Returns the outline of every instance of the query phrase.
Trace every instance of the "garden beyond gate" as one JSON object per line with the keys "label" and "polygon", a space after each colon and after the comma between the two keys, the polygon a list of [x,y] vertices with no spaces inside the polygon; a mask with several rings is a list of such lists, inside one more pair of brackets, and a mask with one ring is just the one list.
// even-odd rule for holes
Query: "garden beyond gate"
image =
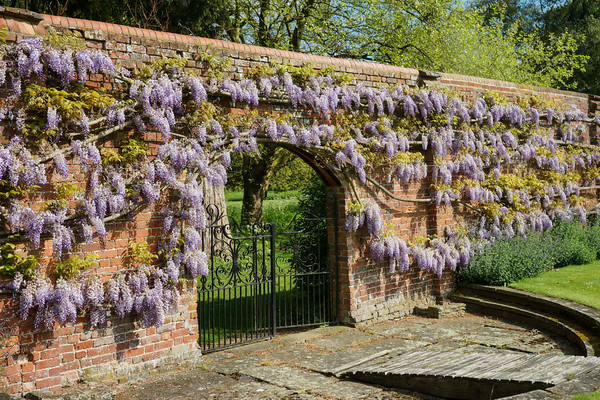
{"label": "garden beyond gate", "polygon": [[338,302],[336,248],[337,238],[328,238],[328,226],[335,226],[334,218],[314,214],[308,211],[302,211],[296,214],[292,221],[280,231],[276,225],[271,223],[243,226],[214,206],[207,206],[207,213],[210,219],[203,238],[204,250],[209,257],[209,274],[198,281],[198,305],[199,343],[204,352],[211,351],[275,336],[277,329],[313,326],[337,322]]}

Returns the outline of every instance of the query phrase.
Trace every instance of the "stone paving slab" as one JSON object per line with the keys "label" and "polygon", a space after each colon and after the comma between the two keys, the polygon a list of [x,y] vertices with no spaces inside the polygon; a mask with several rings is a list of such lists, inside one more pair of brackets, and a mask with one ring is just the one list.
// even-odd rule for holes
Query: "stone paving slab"
{"label": "stone paving slab", "polygon": [[449,339],[445,340],[429,345],[425,348],[428,350],[443,351],[450,351],[462,348],[468,346],[470,343],[462,339]]}
{"label": "stone paving slab", "polygon": [[158,394],[165,399],[183,399],[195,397],[198,398],[216,398],[222,388],[232,387],[236,385],[236,381],[229,377],[218,373],[206,371],[201,369],[196,369],[189,371],[179,371],[165,374],[165,376],[154,379],[151,391],[143,390],[145,382],[134,383],[130,384],[128,388],[117,395],[115,399],[131,399],[148,400],[157,399]]}
{"label": "stone paving slab", "polygon": [[326,336],[311,341],[309,345],[332,351],[335,351],[350,347],[363,346],[379,338],[375,335],[357,330],[350,331]]}
{"label": "stone paving slab", "polygon": [[[404,335],[410,334],[405,326],[399,324],[395,324],[390,322],[379,324],[374,326],[370,326],[364,329],[373,334],[389,337],[404,337]],[[409,318],[413,321],[410,322],[413,327],[420,327],[425,326],[430,322],[414,322],[414,317],[406,317]],[[423,320],[425,318],[420,318]]]}
{"label": "stone paving slab", "polygon": [[457,332],[449,327],[437,326],[433,327],[426,325],[428,326],[419,326],[413,329],[409,330],[393,335],[394,336],[398,336],[402,338],[419,340],[431,342],[436,342],[447,339],[459,336],[462,336],[462,332]]}
{"label": "stone paving slab", "polygon": [[371,386],[360,383],[348,381],[338,381],[333,383],[315,388],[310,390],[311,393],[324,397],[352,399],[371,399],[383,391],[379,387]]}
{"label": "stone paving slab", "polygon": [[[474,344],[469,344],[469,345],[455,349],[455,351],[459,352],[470,353],[494,353],[498,354],[509,353],[516,353],[516,350],[504,349],[500,349],[493,347],[484,345]],[[429,347],[432,348],[434,347]]]}
{"label": "stone paving slab", "polygon": [[486,327],[491,327],[501,329],[516,330],[521,331],[528,330],[531,328],[528,328],[521,325],[523,324],[517,323],[513,323],[505,322],[501,320],[490,318],[488,318],[484,324],[483,326]]}
{"label": "stone paving slab", "polygon": [[[270,385],[264,382],[251,381],[251,382],[239,381],[227,387],[223,387],[216,391],[215,392],[215,399],[225,399],[230,400],[250,399],[254,400],[259,399],[287,399],[310,400],[317,400],[315,397],[307,394],[299,394],[291,390],[275,385]],[[203,399],[203,397],[197,397],[194,399]]]}
{"label": "stone paving slab", "polygon": [[283,333],[276,337],[275,342],[285,344],[298,343],[308,343],[321,338],[332,335],[354,331],[355,329],[345,326],[330,326],[326,327],[322,327],[301,332],[295,333],[288,333],[290,334]]}
{"label": "stone paving slab", "polygon": [[282,345],[281,343],[278,343],[272,340],[264,340],[257,342],[238,346],[230,348],[227,351],[237,356],[241,356],[250,354],[262,351],[269,350],[276,348]]}
{"label": "stone paving slab", "polygon": [[507,398],[505,399],[518,400],[539,400],[560,399],[564,397],[560,396],[553,396],[546,391],[542,390],[537,390],[513,396]]}
{"label": "stone paving slab", "polygon": [[210,369],[210,370],[221,374],[227,375],[239,373],[243,370],[251,369],[264,362],[264,358],[257,356],[248,356],[246,357],[236,358],[231,360],[227,360],[222,362],[213,363],[206,366]]}
{"label": "stone paving slab", "polygon": [[286,365],[268,364],[252,368],[243,369],[239,372],[241,373],[271,384],[281,386],[299,392],[304,392],[314,388],[336,382],[337,379],[325,376],[316,372],[312,372]]}
{"label": "stone paving slab", "polygon": [[565,384],[556,385],[545,390],[548,392],[553,393],[564,396],[570,398],[582,393],[589,393],[597,391],[600,387],[600,381],[595,384],[588,382],[575,381],[573,382],[569,382]]}
{"label": "stone paving slab", "polygon": [[324,351],[316,352],[315,349],[303,344],[299,344],[292,346],[287,346],[276,351],[263,353],[265,359],[275,362],[285,362],[293,364],[303,368],[311,369],[315,369],[315,366],[321,365],[320,359],[332,353],[330,351]]}

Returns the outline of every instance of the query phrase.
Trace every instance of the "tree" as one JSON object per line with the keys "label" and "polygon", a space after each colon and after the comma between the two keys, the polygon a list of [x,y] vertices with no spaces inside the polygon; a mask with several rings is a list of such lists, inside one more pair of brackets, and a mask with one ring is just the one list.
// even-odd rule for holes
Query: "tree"
{"label": "tree", "polygon": [[259,224],[263,223],[263,202],[266,197],[273,178],[277,173],[280,170],[294,158],[292,153],[285,149],[272,144],[270,145],[263,145],[258,153],[243,155],[242,161],[243,201],[241,213],[241,224],[243,225],[255,223]]}
{"label": "tree", "polygon": [[550,35],[563,35],[567,32],[573,32],[579,35],[582,39],[577,54],[589,57],[589,61],[585,69],[577,70],[569,81],[573,87],[575,84],[580,90],[596,94],[600,94],[600,83],[597,78],[600,73],[600,3],[593,0],[570,0],[565,3],[551,8],[543,14],[541,19],[545,30]]}
{"label": "tree", "polygon": [[[532,70],[542,82],[558,88],[579,90],[592,93],[600,93],[600,85],[597,81],[596,77],[600,71],[600,5],[596,0],[475,0],[470,6],[482,9],[486,22],[501,23],[505,26],[519,25],[519,31],[535,35],[536,45],[530,47],[528,60],[532,66]],[[574,68],[571,73],[565,73],[564,66],[573,61],[580,64],[578,68]],[[548,75],[555,76],[548,80]],[[585,64],[580,62],[587,59]],[[561,76],[557,80],[557,73]]]}
{"label": "tree", "polygon": [[[547,86],[555,86],[564,82],[583,66],[586,57],[576,53],[578,43],[576,38],[567,35],[554,37],[543,46],[539,46],[540,35],[533,26],[523,29],[520,19],[513,15],[516,21],[512,22],[500,7],[501,16],[486,14],[479,8],[465,8],[463,1],[455,0],[423,1],[413,0],[370,0],[365,2],[356,0],[343,10],[343,15],[327,15],[328,24],[316,24],[314,30],[307,35],[307,41],[315,51],[336,56],[371,60],[422,69],[463,74]],[[543,68],[551,61],[553,69]],[[513,6],[517,3],[511,0]]]}

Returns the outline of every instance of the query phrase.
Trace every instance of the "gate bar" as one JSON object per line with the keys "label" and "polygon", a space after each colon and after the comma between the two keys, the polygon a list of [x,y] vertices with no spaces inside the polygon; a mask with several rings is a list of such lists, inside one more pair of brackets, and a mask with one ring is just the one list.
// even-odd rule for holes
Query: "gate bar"
{"label": "gate bar", "polygon": [[277,317],[276,306],[277,308],[276,299],[276,255],[275,238],[276,240],[275,223],[269,223],[271,254],[271,302],[272,310],[271,308],[272,316],[272,336],[275,337],[276,333],[276,329],[277,323],[276,319]]}

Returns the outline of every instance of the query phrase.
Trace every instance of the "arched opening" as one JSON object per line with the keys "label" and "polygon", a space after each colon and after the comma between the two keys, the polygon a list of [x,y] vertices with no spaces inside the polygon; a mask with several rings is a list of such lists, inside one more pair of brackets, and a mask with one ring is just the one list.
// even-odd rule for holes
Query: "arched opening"
{"label": "arched opening", "polygon": [[330,170],[320,165],[307,153],[298,148],[284,147],[284,151],[290,155],[287,160],[294,176],[289,176],[289,167],[284,178],[293,180],[292,188],[277,183],[277,178],[271,182],[275,186],[264,192],[264,220],[251,223],[241,222],[241,207],[243,189],[235,182],[225,194],[227,212],[208,205],[209,220],[204,236],[204,250],[209,258],[209,275],[200,278],[198,300],[199,343],[204,352],[211,351],[274,336],[278,329],[306,327],[335,323],[338,319],[338,279],[336,246],[337,240],[338,213],[334,187],[341,183]]}

